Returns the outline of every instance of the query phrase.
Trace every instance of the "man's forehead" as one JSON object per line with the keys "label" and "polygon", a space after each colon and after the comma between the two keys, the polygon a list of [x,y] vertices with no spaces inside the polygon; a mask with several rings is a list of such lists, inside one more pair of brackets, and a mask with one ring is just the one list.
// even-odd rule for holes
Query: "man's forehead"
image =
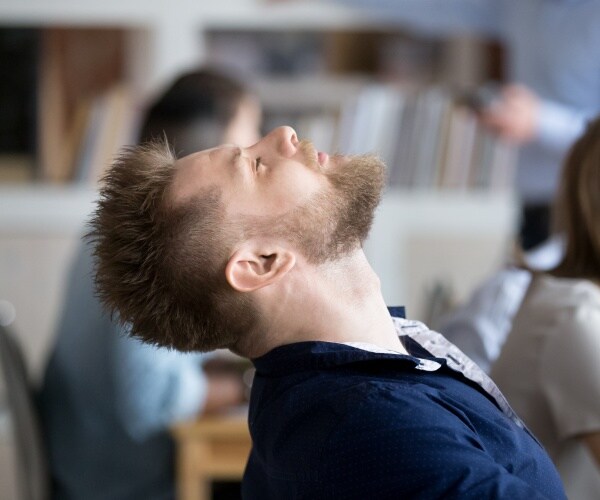
{"label": "man's forehead", "polygon": [[232,150],[238,148],[238,147],[232,144],[224,144],[215,147],[195,152],[177,160],[177,168],[181,168],[182,165],[187,165],[210,160],[214,160],[216,155],[220,152],[227,150]]}
{"label": "man's forehead", "polygon": [[217,182],[220,172],[226,165],[227,159],[232,154],[227,154],[240,148],[232,145],[223,145],[217,147],[193,153],[177,160],[175,164],[175,174],[171,190],[171,194],[175,203],[184,201],[192,197],[202,189]]}

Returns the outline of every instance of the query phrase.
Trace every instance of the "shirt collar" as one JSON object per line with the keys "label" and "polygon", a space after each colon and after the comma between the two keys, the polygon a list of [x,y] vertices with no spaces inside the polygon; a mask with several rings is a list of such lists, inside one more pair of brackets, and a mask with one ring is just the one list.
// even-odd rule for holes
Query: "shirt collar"
{"label": "shirt collar", "polygon": [[[445,361],[444,359],[436,358],[418,343],[407,335],[399,335],[409,355],[378,348],[369,348],[367,344],[345,344],[319,341],[299,342],[276,347],[262,356],[252,360],[258,372],[273,375],[284,375],[307,370],[322,369],[375,360],[389,360],[400,364],[409,369],[414,368],[427,371],[437,370]],[[395,319],[404,316],[404,307],[389,307],[390,313]]]}
{"label": "shirt collar", "polygon": [[323,342],[301,342],[277,347],[266,354],[253,360],[258,375],[273,376],[286,376],[303,371],[318,370],[364,362],[387,362],[394,363],[394,369],[437,371],[442,365],[459,374],[478,386],[494,399],[501,410],[520,427],[524,425],[510,406],[493,381],[471,360],[455,346],[438,333],[430,330],[421,322],[393,317],[398,309],[390,308],[398,335],[409,355],[384,352],[375,352],[339,343]]}
{"label": "shirt collar", "polygon": [[316,341],[298,342],[277,347],[260,357],[252,360],[258,373],[273,375],[286,375],[296,372],[332,368],[367,361],[388,359],[402,364],[409,368],[417,367],[420,361],[416,356],[391,353],[376,353],[339,343]]}

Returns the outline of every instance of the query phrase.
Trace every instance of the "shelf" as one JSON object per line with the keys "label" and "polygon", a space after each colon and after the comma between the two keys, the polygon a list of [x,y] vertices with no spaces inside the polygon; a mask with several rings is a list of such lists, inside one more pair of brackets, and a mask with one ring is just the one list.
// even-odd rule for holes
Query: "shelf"
{"label": "shelf", "polygon": [[[79,177],[93,182],[112,153],[112,146],[128,143],[121,138],[133,136],[123,116],[127,115],[134,124],[136,113],[155,92],[182,70],[209,60],[208,54],[210,33],[235,34],[237,30],[266,34],[302,31],[319,36],[336,32],[321,48],[323,63],[315,59],[325,73],[383,72],[388,77],[420,74],[424,81],[436,77],[467,81],[469,71],[457,70],[454,78],[444,74],[448,67],[459,68],[461,64],[450,64],[452,50],[434,50],[429,59],[421,53],[405,52],[400,65],[386,64],[386,56],[378,53],[373,47],[386,48],[385,54],[397,54],[396,45],[385,44],[380,33],[404,33],[392,23],[373,18],[363,11],[327,2],[296,2],[272,4],[256,0],[224,0],[216,4],[187,0],[178,3],[177,9],[165,9],[164,2],[157,0],[107,0],[99,4],[72,0],[27,0],[10,0],[0,3],[0,16],[6,25],[28,25],[41,32],[39,76],[37,125],[38,139],[35,177],[52,182],[66,182]],[[291,101],[318,104],[327,96],[328,100],[345,90],[339,86],[319,87],[318,92],[300,80],[293,91],[266,105],[284,111]],[[315,128],[328,129],[329,120],[325,126],[311,117],[306,122]],[[299,54],[282,52],[274,55],[292,61]],[[428,60],[422,67],[405,63],[411,59]],[[237,59],[249,60],[238,50],[232,50]],[[90,53],[91,57],[81,57],[80,50]],[[88,82],[103,82],[96,88]],[[92,69],[86,62],[94,60]],[[124,129],[116,131],[118,123]]]}
{"label": "shelf", "polygon": [[[457,231],[475,233],[504,233],[510,230],[514,221],[515,197],[509,193],[503,193],[436,191],[413,191],[391,190],[386,192],[382,206],[378,209],[379,219],[386,219],[385,225],[421,232],[452,233]],[[94,189],[69,185],[65,186],[33,185],[14,186],[0,185],[0,233],[52,233],[65,234],[80,231],[84,222],[93,209],[97,194]]]}
{"label": "shelf", "polygon": [[85,221],[93,209],[97,194],[95,190],[88,188],[69,186],[63,186],[33,185],[14,186],[0,185],[0,235],[37,234],[63,235],[80,234],[84,229]]}
{"label": "shelf", "polygon": [[416,190],[407,191],[398,189],[386,191],[382,204],[379,208],[377,220],[385,221],[386,226],[421,233],[450,234],[458,232],[477,234],[496,234],[509,232],[513,229],[517,214],[517,199],[514,193],[508,192],[463,191],[457,190],[422,191]]}
{"label": "shelf", "polygon": [[55,25],[59,24],[128,26],[153,25],[166,22],[170,19],[178,20],[185,24],[190,22],[212,28],[278,30],[284,29],[313,30],[348,29],[389,30],[393,24],[384,25],[380,19],[376,22],[353,9],[332,3],[302,2],[294,2],[279,4],[267,4],[258,0],[225,0],[211,5],[206,2],[186,0],[177,2],[177,8],[165,9],[165,3],[161,0],[106,0],[102,2],[82,2],[78,0],[29,0],[25,2],[18,0],[4,0],[0,6],[0,17],[14,24],[32,24]]}
{"label": "shelf", "polygon": [[333,3],[293,2],[276,5],[268,5],[247,1],[234,10],[224,7],[220,9],[212,9],[204,12],[202,18],[203,26],[216,30],[222,29],[250,31],[254,30],[269,31],[346,31],[344,30],[386,32],[399,30],[397,24],[371,18],[362,11],[346,7]]}

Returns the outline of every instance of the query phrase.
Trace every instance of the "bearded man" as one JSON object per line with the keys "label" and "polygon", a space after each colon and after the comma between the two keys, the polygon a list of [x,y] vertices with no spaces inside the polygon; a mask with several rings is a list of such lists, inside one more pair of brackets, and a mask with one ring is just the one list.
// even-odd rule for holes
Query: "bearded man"
{"label": "bearded man", "polygon": [[131,323],[131,334],[151,343],[190,352],[226,348],[252,359],[256,369],[250,404],[249,423],[253,446],[243,481],[244,499],[389,498],[564,498],[562,486],[550,459],[514,413],[491,380],[452,344],[420,323],[399,318],[384,305],[379,280],[362,251],[384,184],[384,165],[374,156],[348,157],[317,152],[309,142],[299,141],[293,129],[281,126],[247,149],[228,144],[177,160],[164,143],[129,148],[116,161],[106,177],[91,233],[97,259],[97,283],[102,301],[125,322]]}

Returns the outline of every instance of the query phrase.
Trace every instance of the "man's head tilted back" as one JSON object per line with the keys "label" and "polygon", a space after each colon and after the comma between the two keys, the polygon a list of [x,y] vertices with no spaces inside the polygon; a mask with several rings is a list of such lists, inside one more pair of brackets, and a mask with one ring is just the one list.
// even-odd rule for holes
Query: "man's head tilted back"
{"label": "man's head tilted back", "polygon": [[131,324],[132,334],[148,342],[188,351],[205,351],[225,347],[249,356],[257,353],[252,344],[280,312],[264,305],[276,301],[282,304],[292,301],[307,269],[324,269],[359,250],[368,233],[384,182],[384,165],[373,156],[343,157],[317,153],[310,143],[298,140],[293,129],[280,126],[250,148],[226,145],[192,154],[178,160],[165,143],[155,143],[127,148],[114,163],[105,177],[97,210],[91,224],[90,235],[96,246],[96,280],[99,294],[105,305],[123,321]]}

